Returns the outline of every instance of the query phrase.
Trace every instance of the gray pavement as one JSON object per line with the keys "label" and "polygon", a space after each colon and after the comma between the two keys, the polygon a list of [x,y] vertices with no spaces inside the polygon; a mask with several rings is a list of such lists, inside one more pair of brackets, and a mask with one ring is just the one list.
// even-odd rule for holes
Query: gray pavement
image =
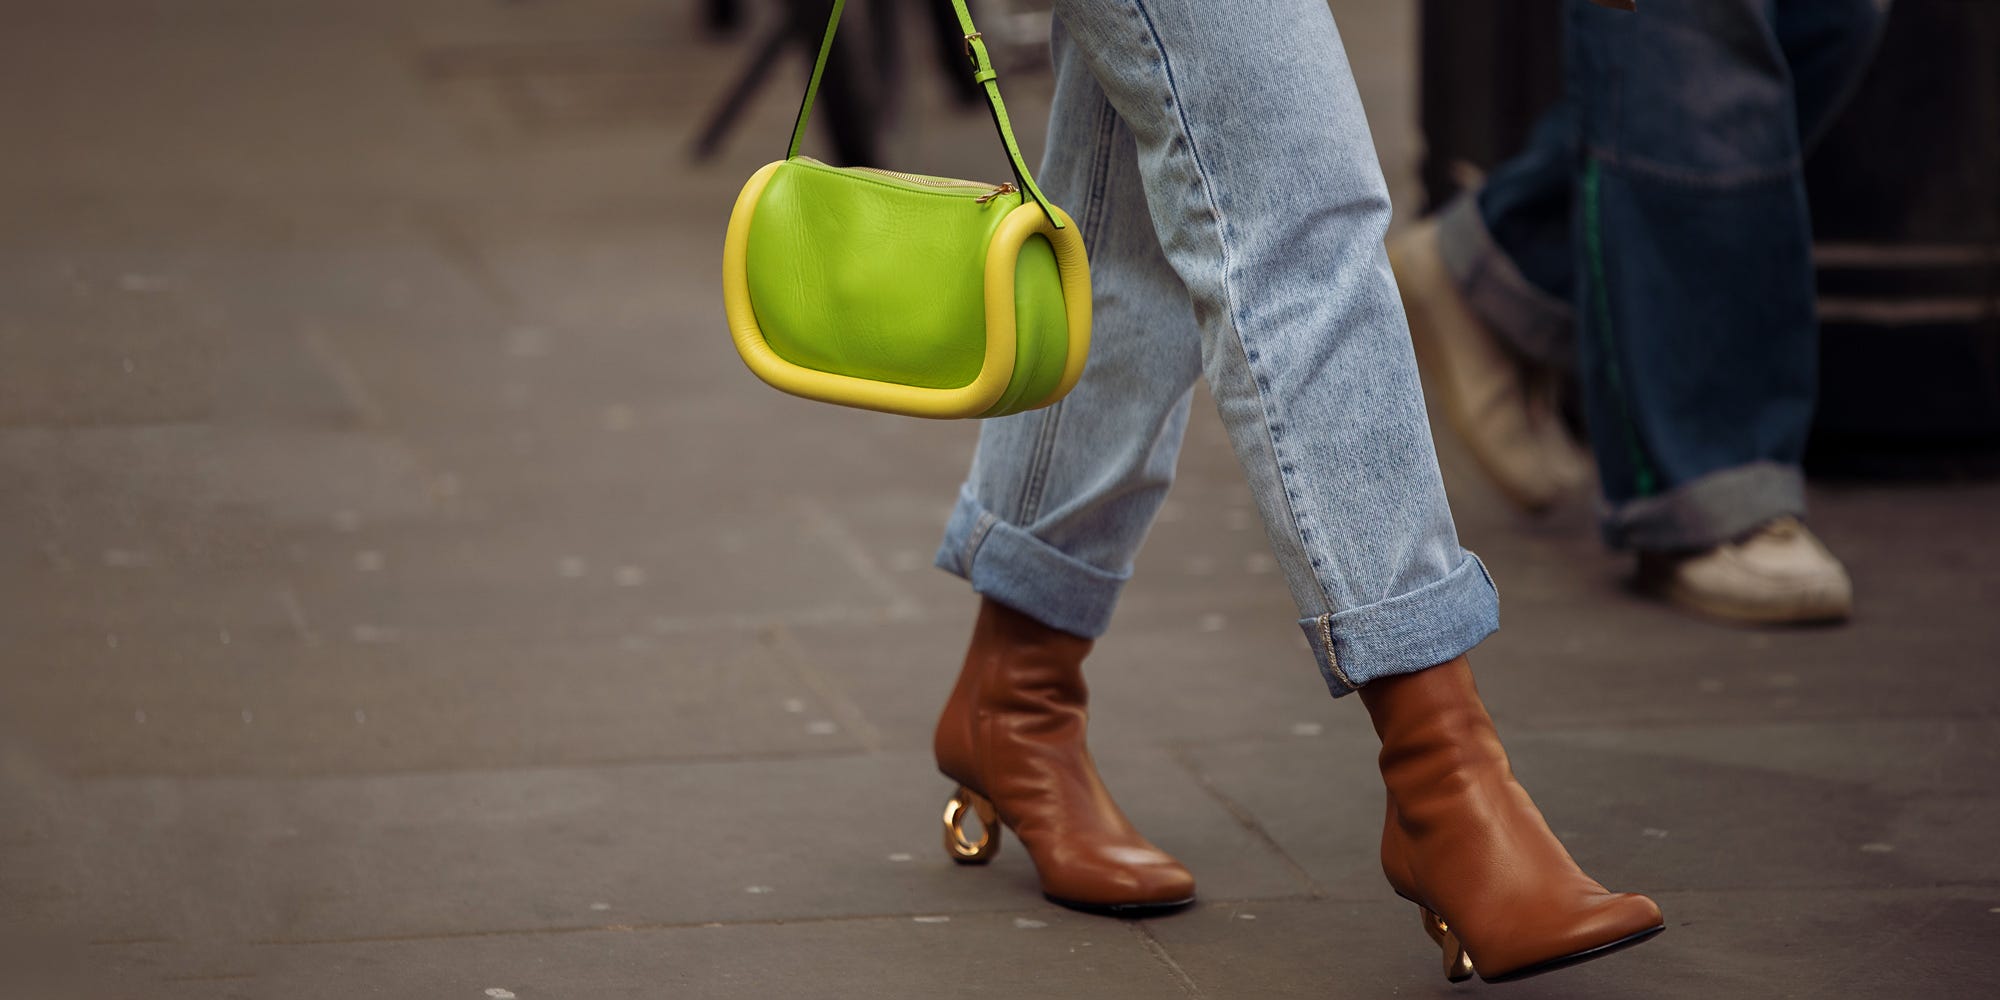
{"label": "gray pavement", "polygon": [[[1043,903],[1017,844],[985,870],[957,870],[940,851],[928,729],[955,670],[974,600],[927,559],[975,430],[810,406],[757,385],[730,351],[716,293],[720,230],[738,182],[777,149],[794,107],[795,67],[765,94],[719,164],[690,168],[685,143],[741,54],[698,40],[688,0],[0,3],[0,726],[0,999],[50,998],[1297,997],[1447,996],[1435,954],[1374,865],[1381,801],[1365,716],[1325,697],[1213,412],[1199,405],[1179,483],[1112,631],[1092,661],[1094,747],[1129,813],[1199,875],[1202,904],[1144,924],[1085,917]],[[1627,594],[1623,563],[1596,548],[1585,502],[1538,522],[1511,514],[1447,437],[1439,443],[1464,535],[1501,580],[1507,627],[1477,654],[1482,681],[1529,785],[1584,865],[1615,885],[1657,893],[1671,930],[1645,949],[1503,990],[1510,997],[1989,997],[2000,974],[2000,655],[2000,487],[1836,485],[1814,490],[1815,525],[1856,572],[1862,615],[1841,630],[1739,631],[1693,623]],[[1400,205],[1414,206],[1413,4],[1337,2]],[[923,76],[910,122],[891,144],[898,166],[977,178],[1001,169],[982,116],[953,117]],[[1039,133],[1046,78],[1008,79],[1027,137]]]}

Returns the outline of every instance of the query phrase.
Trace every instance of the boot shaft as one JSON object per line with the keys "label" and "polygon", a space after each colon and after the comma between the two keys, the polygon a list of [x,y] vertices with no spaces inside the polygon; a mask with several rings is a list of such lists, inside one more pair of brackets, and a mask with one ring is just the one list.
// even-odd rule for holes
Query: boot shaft
{"label": "boot shaft", "polygon": [[1493,769],[1512,774],[1508,759],[1491,719],[1480,698],[1466,659],[1462,657],[1417,673],[1382,679],[1367,685],[1359,692],[1383,747],[1378,761],[1392,797],[1402,789],[1435,789],[1453,782],[1457,776]]}
{"label": "boot shaft", "polygon": [[942,712],[934,737],[934,750],[939,767],[948,776],[973,787],[985,787],[985,751],[992,738],[980,728],[998,726],[1017,736],[1049,741],[1082,740],[1088,696],[1081,666],[1094,642],[1049,627],[1024,614],[989,599],[983,599],[960,674]]}

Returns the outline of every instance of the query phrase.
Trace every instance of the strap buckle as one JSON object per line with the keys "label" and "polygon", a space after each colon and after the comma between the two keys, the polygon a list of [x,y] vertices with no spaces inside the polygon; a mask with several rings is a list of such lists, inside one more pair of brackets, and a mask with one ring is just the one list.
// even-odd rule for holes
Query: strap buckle
{"label": "strap buckle", "polygon": [[974,31],[964,35],[963,47],[966,57],[977,62],[977,57],[973,48],[974,42],[983,40],[983,32]]}

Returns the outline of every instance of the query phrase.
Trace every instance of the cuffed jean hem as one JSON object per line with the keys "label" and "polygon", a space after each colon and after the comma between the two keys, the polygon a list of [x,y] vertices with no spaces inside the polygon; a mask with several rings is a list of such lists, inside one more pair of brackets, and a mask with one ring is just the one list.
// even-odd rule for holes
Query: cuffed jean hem
{"label": "cuffed jean hem", "polygon": [[1339,698],[1377,679],[1416,672],[1449,661],[1465,653],[1498,629],[1498,593],[1482,562],[1468,551],[1458,567],[1445,577],[1412,592],[1365,606],[1299,621],[1332,695]]}
{"label": "cuffed jean hem", "polygon": [[1767,522],[1786,515],[1803,516],[1805,509],[1803,474],[1798,467],[1774,462],[1758,462],[1709,474],[1667,493],[1614,504],[1602,520],[1603,539],[1613,548],[1658,551],[1704,550],[1736,539]]}
{"label": "cuffed jean hem", "polygon": [[985,509],[972,497],[962,493],[950,517],[934,565],[968,581],[976,592],[1031,617],[1045,625],[1083,638],[1094,639],[1106,632],[1120,592],[1130,574],[1102,570],[1065,553]]}
{"label": "cuffed jean hem", "polygon": [[1446,271],[1472,311],[1508,347],[1536,364],[1567,370],[1575,366],[1573,315],[1569,304],[1533,285],[1495,241],[1481,214],[1476,189],[1457,194],[1437,215],[1438,243]]}

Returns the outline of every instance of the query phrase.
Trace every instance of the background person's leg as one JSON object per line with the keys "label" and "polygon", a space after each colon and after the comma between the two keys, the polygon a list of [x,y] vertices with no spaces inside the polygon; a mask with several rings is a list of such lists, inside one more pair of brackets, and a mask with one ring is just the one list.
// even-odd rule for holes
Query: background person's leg
{"label": "background person's leg", "polygon": [[1578,109],[1583,154],[1577,187],[1577,309],[1585,403],[1605,497],[1604,535],[1612,546],[1639,550],[1639,583],[1674,603],[1713,617],[1763,624],[1844,619],[1852,608],[1852,585],[1844,568],[1799,521],[1805,507],[1801,459],[1812,418],[1817,382],[1818,331],[1810,222],[1803,179],[1806,107],[1822,117],[1835,102],[1825,61],[1810,58],[1814,95],[1798,90],[1789,59],[1800,51],[1816,57],[1825,22],[1800,22],[1788,47],[1773,0],[1659,0],[1630,22],[1572,2],[1569,37],[1569,98]]}
{"label": "background person's leg", "polygon": [[1439,247],[1447,270],[1473,312],[1511,351],[1539,365],[1567,370],[1575,368],[1575,346],[1571,308],[1574,272],[1571,216],[1578,153],[1575,116],[1567,103],[1558,103],[1536,124],[1525,150],[1494,168],[1479,189],[1455,197],[1439,214]]}
{"label": "background person's leg", "polygon": [[1459,195],[1432,219],[1418,224],[1392,242],[1391,257],[1433,398],[1488,478],[1516,505],[1530,511],[1543,510],[1581,492],[1590,475],[1588,462],[1566,425],[1560,399],[1576,353],[1569,297],[1573,271],[1570,215],[1577,150],[1574,119],[1567,106],[1557,106],[1538,124],[1525,151],[1496,168],[1480,189]]}
{"label": "background person's leg", "polygon": [[[1439,211],[1440,245],[1445,265],[1471,309],[1511,350],[1538,364],[1571,370],[1576,362],[1571,308],[1576,270],[1571,217],[1579,155],[1576,115],[1569,101],[1560,101],[1540,118],[1524,150],[1492,169],[1480,187],[1459,197]],[[1782,0],[1776,6],[1775,31],[1791,72],[1802,145],[1808,152],[1859,82],[1879,39],[1886,12],[1882,0]]]}

